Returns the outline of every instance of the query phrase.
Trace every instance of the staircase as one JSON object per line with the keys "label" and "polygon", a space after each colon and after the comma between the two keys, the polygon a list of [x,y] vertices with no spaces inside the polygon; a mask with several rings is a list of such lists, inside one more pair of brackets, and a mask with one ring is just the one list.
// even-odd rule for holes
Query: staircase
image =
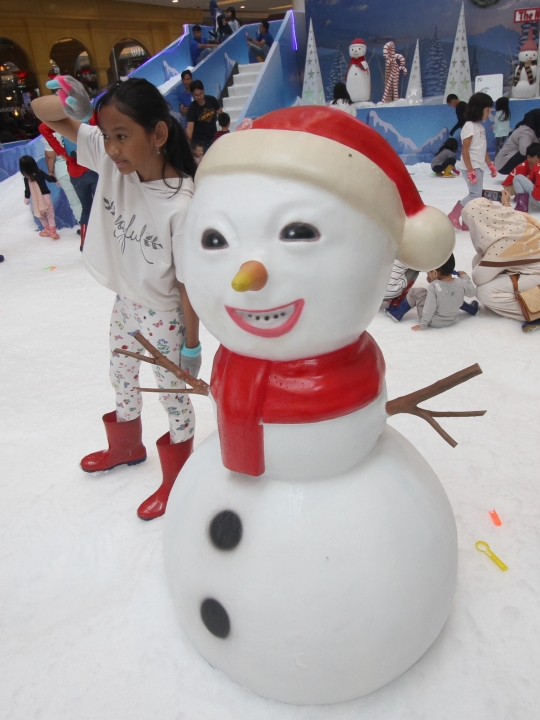
{"label": "staircase", "polygon": [[254,63],[238,66],[238,74],[233,75],[233,84],[228,89],[229,96],[223,99],[223,110],[231,116],[231,128],[234,129],[239,116],[264,64],[265,63]]}

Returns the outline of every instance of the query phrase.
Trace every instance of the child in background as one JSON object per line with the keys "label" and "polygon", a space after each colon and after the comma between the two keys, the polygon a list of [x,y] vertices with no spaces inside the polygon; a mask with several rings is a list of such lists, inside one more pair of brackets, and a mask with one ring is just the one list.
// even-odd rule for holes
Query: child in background
{"label": "child in background", "polygon": [[[113,85],[97,99],[95,111],[100,126],[93,127],[84,123],[92,114],[93,109],[84,86],[71,76],[57,76],[47,87],[61,90],[57,95],[45,95],[33,101],[33,112],[51,128],[76,143],[79,163],[98,173],[97,202],[93,205],[82,258],[94,279],[115,293],[110,328],[110,378],[116,398],[116,408],[103,416],[109,448],[84,456],[80,467],[87,472],[107,471],[121,464],[134,465],[146,461],[146,449],[142,441],[142,398],[139,390],[139,359],[118,354],[116,348],[144,354],[144,349],[134,336],[139,332],[153,343],[172,362],[196,378],[201,362],[198,319],[192,308],[183,283],[180,261],[185,219],[194,191],[195,162],[185,133],[170,111],[169,105],[155,86],[143,78],[131,78]],[[172,391],[160,393],[159,399],[168,417],[169,431],[156,442],[163,476],[162,484],[137,510],[139,517],[149,520],[164,514],[172,486],[193,448],[195,418],[188,394],[183,393],[184,384],[171,372],[157,365],[152,365],[158,386]]]}
{"label": "child in background", "polygon": [[500,97],[495,104],[495,113],[493,130],[494,132],[496,144],[496,150],[495,154],[497,155],[502,148],[510,132],[510,120],[511,116],[509,104],[509,99],[506,97]]}
{"label": "child in background", "polygon": [[487,145],[485,129],[482,123],[488,118],[493,102],[491,97],[485,93],[479,92],[472,95],[467,106],[465,117],[466,121],[461,131],[462,149],[462,157],[458,164],[458,168],[464,175],[469,191],[468,195],[460,201],[456,205],[448,216],[456,229],[469,230],[466,226],[460,223],[461,213],[464,206],[471,200],[482,196],[484,169],[486,163],[493,177],[497,177],[497,171],[487,151]]}
{"label": "child in background", "polygon": [[218,116],[217,121],[221,129],[217,131],[214,137],[214,141],[215,141],[222,136],[226,134],[230,133],[230,121],[231,123],[230,117],[227,113],[223,112]]}
{"label": "child in background", "polygon": [[31,198],[34,216],[39,219],[42,224],[44,229],[38,234],[43,237],[50,237],[55,240],[59,239],[56,228],[55,214],[50,192],[46,182],[53,183],[57,183],[57,178],[53,175],[48,175],[44,171],[40,170],[35,160],[32,156],[25,155],[20,158],[19,167],[24,178],[25,188],[25,202],[28,206]]}
{"label": "child in background", "polygon": [[196,164],[199,165],[204,155],[204,146],[201,144],[195,144],[193,147],[193,153],[194,159]]}
{"label": "child in background", "polygon": [[534,209],[540,209],[540,143],[533,143],[527,148],[526,155],[526,160],[515,168],[506,178],[503,183],[503,187],[507,192],[503,191],[502,205],[510,206],[509,200],[511,196],[515,195],[516,204],[514,209],[523,212],[529,212],[529,204],[531,203]]}
{"label": "child in background", "polygon": [[454,169],[456,162],[455,154],[458,148],[458,141],[453,137],[447,139],[441,148],[437,152],[431,163],[431,168],[438,176],[447,177],[453,177],[454,174],[459,175],[459,171]]}
{"label": "child in background", "polygon": [[420,324],[413,326],[412,331],[425,330],[429,326],[439,328],[448,326],[454,323],[457,319],[460,309],[474,316],[478,311],[478,302],[466,303],[463,297],[474,297],[476,293],[475,286],[465,272],[461,271],[457,273],[459,277],[454,277],[455,261],[453,254],[440,268],[427,272],[427,278],[430,285],[429,289],[421,288],[412,288],[407,295],[406,299],[396,308],[389,307],[385,312],[395,321],[399,322],[412,307],[416,306]]}

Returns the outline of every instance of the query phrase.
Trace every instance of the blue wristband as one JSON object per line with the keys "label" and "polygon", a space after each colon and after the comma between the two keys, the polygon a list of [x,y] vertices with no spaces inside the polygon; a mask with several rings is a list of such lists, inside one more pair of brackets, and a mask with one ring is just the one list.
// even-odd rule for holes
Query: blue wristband
{"label": "blue wristband", "polygon": [[194,348],[187,348],[185,342],[184,343],[181,350],[181,354],[185,357],[197,357],[201,354],[202,348],[200,343]]}

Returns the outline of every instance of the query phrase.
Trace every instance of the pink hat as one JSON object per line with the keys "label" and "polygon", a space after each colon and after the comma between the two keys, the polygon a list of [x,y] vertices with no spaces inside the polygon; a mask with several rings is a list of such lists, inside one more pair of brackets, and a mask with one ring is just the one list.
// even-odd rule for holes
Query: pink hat
{"label": "pink hat", "polygon": [[538,52],[538,48],[534,41],[533,36],[533,26],[529,26],[528,36],[526,40],[518,52],[531,51]]}

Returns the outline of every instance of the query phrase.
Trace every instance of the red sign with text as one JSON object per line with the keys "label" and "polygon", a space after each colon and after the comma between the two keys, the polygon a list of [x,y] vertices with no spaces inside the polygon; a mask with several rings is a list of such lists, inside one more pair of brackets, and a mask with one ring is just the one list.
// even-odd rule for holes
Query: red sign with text
{"label": "red sign with text", "polygon": [[536,22],[540,22],[540,8],[530,8],[528,9],[518,9],[514,11],[514,23]]}

